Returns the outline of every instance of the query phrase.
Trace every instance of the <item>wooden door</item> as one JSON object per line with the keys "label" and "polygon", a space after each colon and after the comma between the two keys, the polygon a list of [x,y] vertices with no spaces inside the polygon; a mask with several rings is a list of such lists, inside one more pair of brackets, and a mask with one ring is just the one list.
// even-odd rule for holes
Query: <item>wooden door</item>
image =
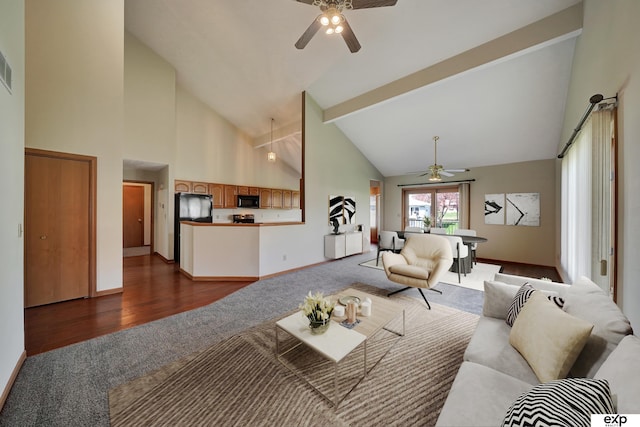
{"label": "wooden door", "polygon": [[25,306],[29,307],[90,296],[95,291],[95,158],[27,149],[25,157]]}
{"label": "wooden door", "polygon": [[123,185],[123,248],[140,247],[144,246],[144,205],[145,199],[143,186],[127,185]]}

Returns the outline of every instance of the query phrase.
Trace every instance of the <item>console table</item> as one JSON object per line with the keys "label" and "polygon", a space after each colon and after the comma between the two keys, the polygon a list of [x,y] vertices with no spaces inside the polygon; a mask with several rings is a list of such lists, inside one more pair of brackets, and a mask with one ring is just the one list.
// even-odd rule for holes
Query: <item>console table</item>
{"label": "console table", "polygon": [[336,259],[351,255],[358,254],[363,252],[363,232],[349,232],[347,233],[324,235],[324,249],[326,258]]}

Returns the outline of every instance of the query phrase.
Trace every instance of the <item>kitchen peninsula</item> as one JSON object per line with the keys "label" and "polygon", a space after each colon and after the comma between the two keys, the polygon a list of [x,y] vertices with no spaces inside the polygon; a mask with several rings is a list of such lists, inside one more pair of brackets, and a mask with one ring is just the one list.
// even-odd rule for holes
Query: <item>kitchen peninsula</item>
{"label": "kitchen peninsula", "polygon": [[295,240],[300,231],[299,227],[303,226],[303,222],[243,223],[204,223],[185,221],[180,224],[181,229],[180,240],[180,271],[193,280],[228,281],[244,281],[255,280],[290,269],[287,259],[288,254],[283,242]]}

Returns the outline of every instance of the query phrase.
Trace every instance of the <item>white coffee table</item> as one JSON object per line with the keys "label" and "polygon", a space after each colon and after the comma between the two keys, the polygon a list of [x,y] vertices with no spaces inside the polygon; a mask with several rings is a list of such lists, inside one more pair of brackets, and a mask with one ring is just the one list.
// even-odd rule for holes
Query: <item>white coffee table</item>
{"label": "white coffee table", "polygon": [[[330,298],[337,301],[340,296],[356,296],[363,300],[368,296],[372,301],[372,315],[368,317],[358,316],[360,322],[351,330],[339,324],[345,317],[331,319],[332,323],[325,333],[318,335],[313,335],[310,331],[308,321],[302,312],[297,312],[276,322],[275,330],[276,354],[279,360],[293,372],[306,381],[337,408],[339,404],[366,376],[377,364],[379,360],[367,371],[367,341],[376,334],[383,329],[400,337],[405,335],[405,313],[403,307],[387,298],[378,297],[355,289],[350,288]],[[331,362],[333,366],[333,400],[319,389],[289,361],[285,360],[284,356],[301,345],[304,345]],[[360,345],[363,345],[363,362],[362,375],[352,387],[351,386],[341,398],[338,387],[339,369],[340,363]],[[294,337],[298,341],[296,345],[283,351],[280,348],[281,342],[279,332],[284,332]],[[401,331],[392,330],[387,328],[390,322],[399,317],[402,314],[402,326]],[[379,359],[381,360],[391,348],[390,346]]]}

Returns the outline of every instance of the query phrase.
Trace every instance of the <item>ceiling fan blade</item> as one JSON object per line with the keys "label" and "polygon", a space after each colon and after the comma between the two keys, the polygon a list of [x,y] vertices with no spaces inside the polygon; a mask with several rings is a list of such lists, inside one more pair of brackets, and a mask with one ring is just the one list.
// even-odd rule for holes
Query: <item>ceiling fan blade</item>
{"label": "ceiling fan blade", "polygon": [[467,172],[470,170],[468,169],[447,169],[444,171],[451,173],[458,173]]}
{"label": "ceiling fan blade", "polygon": [[[371,8],[380,7],[393,6],[397,4],[397,0],[352,0],[353,9],[358,9]],[[302,0],[297,0],[300,1]]]}
{"label": "ceiling fan blade", "polygon": [[352,54],[360,50],[361,46],[355,35],[352,30],[349,24],[345,19],[343,23],[344,30],[340,33],[348,47]]}
{"label": "ceiling fan blade", "polygon": [[306,30],[298,40],[295,44],[295,47],[299,49],[304,49],[308,43],[313,37],[322,25],[317,17]]}
{"label": "ceiling fan blade", "polygon": [[306,4],[311,5],[313,4],[314,0],[295,0],[298,2]]}
{"label": "ceiling fan blade", "polygon": [[454,176],[454,174],[449,171],[444,170],[440,170],[439,173],[439,174],[443,176],[450,177]]}

